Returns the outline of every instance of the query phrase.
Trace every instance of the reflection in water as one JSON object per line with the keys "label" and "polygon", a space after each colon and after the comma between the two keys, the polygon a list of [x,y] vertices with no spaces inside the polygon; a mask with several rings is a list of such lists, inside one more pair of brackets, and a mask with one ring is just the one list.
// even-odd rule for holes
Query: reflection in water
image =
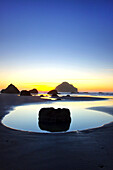
{"label": "reflection in water", "polygon": [[62,123],[49,123],[51,122],[47,123],[44,123],[39,121],[38,123],[41,130],[45,130],[51,132],[61,132],[69,130],[70,124],[70,122]]}

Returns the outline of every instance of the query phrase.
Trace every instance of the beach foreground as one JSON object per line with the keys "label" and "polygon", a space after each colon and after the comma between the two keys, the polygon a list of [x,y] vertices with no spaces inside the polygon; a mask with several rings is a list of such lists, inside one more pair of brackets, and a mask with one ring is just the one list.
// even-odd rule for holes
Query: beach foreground
{"label": "beach foreground", "polygon": [[[82,170],[86,169],[93,170],[100,169],[113,170],[113,123],[104,126],[100,128],[88,130],[83,131],[78,133],[74,132],[70,133],[54,134],[43,134],[37,133],[25,132],[14,130],[7,128],[0,123],[0,170],[8,170],[12,169],[21,170],[49,169],[50,170],[57,169],[61,170],[66,169]],[[25,96],[21,97],[14,95],[9,95],[3,94],[5,95],[0,95],[0,121],[15,105],[21,105],[27,103],[41,102],[45,101],[36,96],[28,97]],[[92,108],[93,109],[99,110],[113,115],[113,107],[106,107],[102,107]]]}

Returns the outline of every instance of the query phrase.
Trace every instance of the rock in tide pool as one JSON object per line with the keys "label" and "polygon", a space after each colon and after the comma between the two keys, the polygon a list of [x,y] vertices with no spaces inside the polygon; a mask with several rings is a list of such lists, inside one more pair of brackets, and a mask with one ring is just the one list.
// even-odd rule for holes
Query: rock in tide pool
{"label": "rock in tide pool", "polygon": [[55,109],[51,107],[52,108],[42,108],[39,112],[39,126],[42,130],[46,130],[52,132],[54,132],[67,131],[69,128],[71,120],[70,113],[69,109],[65,108],[61,109],[62,108]]}
{"label": "rock in tide pool", "polygon": [[59,122],[57,123],[64,122],[70,122],[71,120],[70,113],[69,109],[65,108],[61,109],[62,108],[55,109],[52,107],[48,108],[42,108],[39,112],[39,121],[44,122],[57,122],[55,123]]}

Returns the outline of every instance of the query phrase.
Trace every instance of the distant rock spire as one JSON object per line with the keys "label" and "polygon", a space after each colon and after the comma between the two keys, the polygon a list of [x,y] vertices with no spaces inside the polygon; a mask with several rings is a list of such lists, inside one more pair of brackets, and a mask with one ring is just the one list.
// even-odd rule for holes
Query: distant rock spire
{"label": "distant rock spire", "polygon": [[77,93],[78,91],[78,89],[71,84],[68,83],[68,82],[64,82],[62,83],[55,88],[55,90],[57,90],[59,92],[66,92]]}

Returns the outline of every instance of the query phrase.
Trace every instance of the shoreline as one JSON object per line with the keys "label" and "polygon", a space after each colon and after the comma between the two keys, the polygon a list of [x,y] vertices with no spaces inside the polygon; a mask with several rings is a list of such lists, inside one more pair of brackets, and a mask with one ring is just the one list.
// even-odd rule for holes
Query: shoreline
{"label": "shoreline", "polygon": [[[17,96],[13,97],[5,95],[2,99],[0,110],[0,159],[1,169],[4,170],[14,169],[21,170],[28,169],[26,170],[36,169],[40,170],[45,169],[50,170],[55,169],[75,169],[80,170],[89,169],[93,170],[103,168],[110,170],[113,166],[113,151],[112,147],[113,139],[113,123],[108,124],[101,127],[88,130],[81,131],[78,133],[74,132],[62,133],[55,134],[49,133],[48,134],[42,133],[28,132],[16,130],[8,128],[1,124],[1,120],[5,115],[9,113],[10,109],[13,109],[15,106],[25,104],[40,102],[51,101],[49,100],[43,100],[36,96],[29,97],[27,96],[23,97],[17,101]],[[113,107],[103,107],[95,108],[91,107],[90,109],[99,109],[99,111],[103,111],[113,115]]]}

